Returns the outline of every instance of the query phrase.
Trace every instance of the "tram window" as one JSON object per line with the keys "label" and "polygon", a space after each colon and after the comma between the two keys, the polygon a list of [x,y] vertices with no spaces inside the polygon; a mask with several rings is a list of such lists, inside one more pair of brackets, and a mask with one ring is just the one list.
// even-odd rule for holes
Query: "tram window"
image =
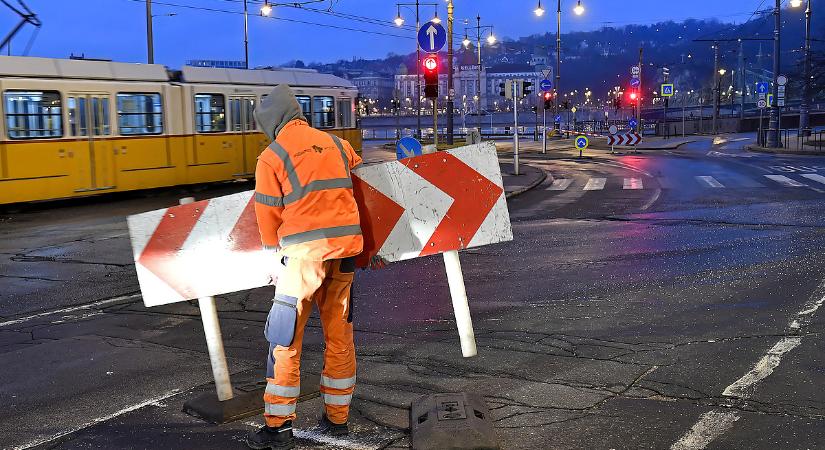
{"label": "tram window", "polygon": [[313,120],[312,124],[314,128],[322,129],[335,127],[335,110],[334,97],[321,96],[313,97]]}
{"label": "tram window", "polygon": [[338,115],[339,126],[342,128],[353,128],[352,115],[352,98],[339,98],[337,103]]}
{"label": "tram window", "polygon": [[196,132],[201,133],[218,133],[226,131],[226,114],[225,99],[223,95],[217,94],[195,94],[195,118]]}
{"label": "tram window", "polygon": [[308,96],[296,96],[296,100],[297,99],[301,107],[302,111],[307,123],[312,123],[311,102],[311,98]]}
{"label": "tram window", "polygon": [[62,120],[62,105],[60,93],[56,91],[17,91],[9,90],[4,92],[5,114],[7,131],[9,139],[30,139],[63,137]]}
{"label": "tram window", "polygon": [[160,94],[150,93],[117,93],[117,103],[118,125],[121,135],[149,135],[160,134],[163,132],[162,109],[162,102]]}

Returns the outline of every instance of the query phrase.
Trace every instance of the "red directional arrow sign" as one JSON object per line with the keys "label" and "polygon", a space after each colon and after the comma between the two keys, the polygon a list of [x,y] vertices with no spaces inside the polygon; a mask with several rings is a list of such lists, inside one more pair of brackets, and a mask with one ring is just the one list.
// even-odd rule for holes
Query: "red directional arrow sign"
{"label": "red directional arrow sign", "polygon": [[[366,249],[358,261],[364,267],[371,256],[379,255],[391,262],[511,240],[512,235],[495,145],[491,142],[387,163],[358,168],[353,173],[353,184],[360,211]],[[269,280],[269,268],[278,261],[275,256],[262,250],[254,212],[254,202],[252,191],[232,195],[132,216],[128,220],[138,276],[146,305],[151,306],[264,286]]]}

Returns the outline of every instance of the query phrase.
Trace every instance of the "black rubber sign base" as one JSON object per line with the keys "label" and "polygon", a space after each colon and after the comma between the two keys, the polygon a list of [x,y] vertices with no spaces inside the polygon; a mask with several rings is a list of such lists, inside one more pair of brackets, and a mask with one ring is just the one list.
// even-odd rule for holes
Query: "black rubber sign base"
{"label": "black rubber sign base", "polygon": [[488,408],[481,396],[467,393],[450,393],[448,394],[436,394],[422,397],[413,402],[410,419],[412,448],[416,450],[472,449],[483,450],[499,450]]}

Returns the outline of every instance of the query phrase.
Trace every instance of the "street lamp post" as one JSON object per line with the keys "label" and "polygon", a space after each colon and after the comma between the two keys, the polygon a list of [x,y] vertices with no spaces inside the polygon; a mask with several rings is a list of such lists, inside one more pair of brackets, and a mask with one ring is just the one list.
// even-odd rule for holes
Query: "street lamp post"
{"label": "street lamp post", "polygon": [[[811,86],[811,17],[812,13],[811,0],[807,0],[805,15],[806,23],[804,49],[803,78],[802,95],[800,106],[799,136],[811,136],[810,122],[809,119],[810,106],[809,102]],[[801,0],[791,0],[791,7],[797,7],[801,6]]]}
{"label": "street lamp post", "polygon": [[[248,8],[248,0],[244,0],[243,5],[244,9],[243,13],[244,17],[244,68],[249,70],[249,31]],[[272,11],[272,6],[269,2],[269,0],[264,0],[264,2],[260,9],[260,14],[263,16],[269,16]]]}
{"label": "street lamp post", "polygon": [[452,146],[454,137],[454,119],[453,115],[454,105],[454,78],[453,55],[453,39],[454,17],[454,9],[453,0],[447,0],[448,24],[448,74],[447,87],[448,91],[447,96],[447,144]]}
{"label": "street lamp post", "polygon": [[[477,86],[475,99],[476,101],[477,127],[480,135],[482,130],[481,123],[481,112],[482,96],[481,73],[483,68],[481,51],[482,45],[481,41],[483,32],[489,29],[489,34],[486,38],[487,42],[492,45],[497,41],[493,33],[493,27],[488,25],[481,25],[480,18],[478,14],[477,19],[476,33],[477,59],[478,66],[477,73]],[[466,49],[470,44],[469,35],[468,33],[471,28],[465,28],[465,37],[463,43]]]}
{"label": "street lamp post", "polygon": [[152,4],[152,0],[146,0],[146,9],[147,43],[147,60],[148,64],[154,64],[154,57],[153,34],[153,27]]}
{"label": "street lamp post", "polygon": [[771,106],[770,113],[767,147],[772,148],[776,148],[780,147],[780,132],[779,128],[780,124],[780,107],[778,106],[779,92],[779,86],[775,79],[779,76],[780,68],[780,54],[781,50],[780,46],[781,10],[781,0],[776,0],[774,12],[775,20],[773,62],[773,87],[772,91],[774,100],[777,104]]}
{"label": "street lamp post", "polygon": [[[560,92],[560,74],[561,28],[561,0],[557,0],[557,5],[556,56],[555,80],[554,91],[554,116],[558,116],[559,112],[559,100],[558,95]],[[577,15],[580,15],[584,13],[584,8],[582,5],[581,0],[578,0],[573,12]],[[541,17],[545,12],[539,0],[537,8],[534,11],[535,15]],[[558,131],[560,128],[560,122],[554,122],[554,128]]]}
{"label": "street lamp post", "polygon": [[[421,50],[416,38],[416,99],[417,137],[420,139],[422,135],[421,132],[421,77],[420,73],[421,67]],[[414,5],[415,9],[416,20],[415,33],[417,34],[420,27],[420,5],[435,6],[435,18],[438,17],[437,11],[438,3],[423,3],[417,0],[413,3],[397,3],[397,16],[394,22],[399,27],[403,25],[404,20],[400,13],[400,8],[405,7],[411,9]]]}

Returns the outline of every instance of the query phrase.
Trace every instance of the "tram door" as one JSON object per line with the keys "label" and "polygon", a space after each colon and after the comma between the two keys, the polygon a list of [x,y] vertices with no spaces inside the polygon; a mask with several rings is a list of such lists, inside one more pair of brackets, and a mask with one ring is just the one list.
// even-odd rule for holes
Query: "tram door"
{"label": "tram door", "polygon": [[69,118],[69,132],[74,141],[70,144],[72,153],[76,163],[76,192],[111,189],[115,188],[115,158],[113,152],[112,131],[110,113],[110,96],[106,94],[94,94],[79,93],[67,95],[67,103]]}
{"label": "tram door", "polygon": [[265,137],[257,131],[253,113],[258,100],[253,96],[230,97],[233,132],[238,133],[240,138],[240,145],[238,149],[238,170],[236,175],[246,176],[250,176],[254,175],[257,158],[268,143]]}

